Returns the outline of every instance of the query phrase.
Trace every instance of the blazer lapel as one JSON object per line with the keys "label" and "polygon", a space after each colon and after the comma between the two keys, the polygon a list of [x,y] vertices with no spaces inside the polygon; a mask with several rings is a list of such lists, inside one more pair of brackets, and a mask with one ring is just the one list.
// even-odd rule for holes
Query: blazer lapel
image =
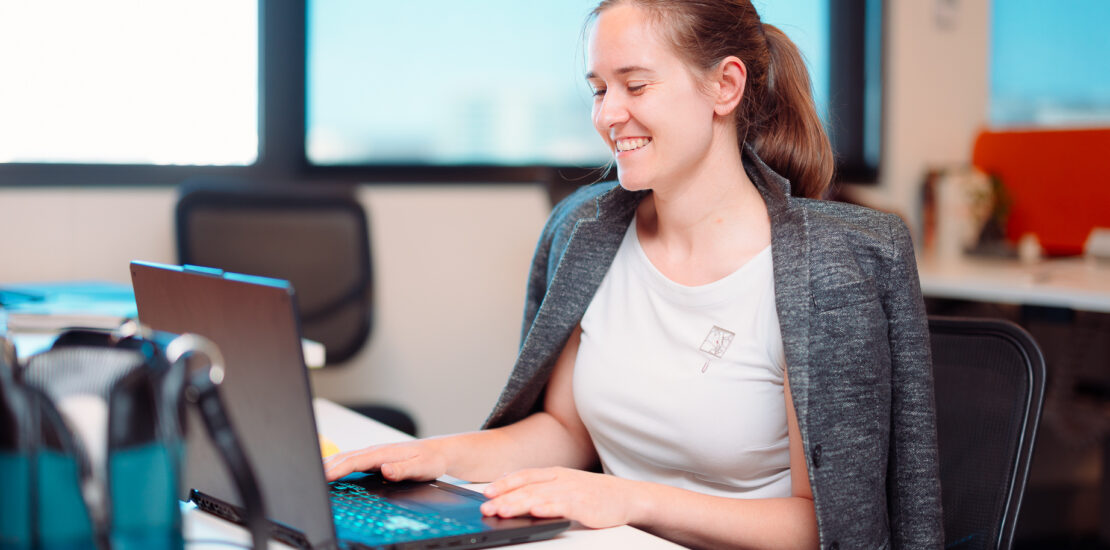
{"label": "blazer lapel", "polygon": [[598,197],[593,205],[595,211],[592,216],[587,215],[577,221],[569,239],[563,248],[556,268],[549,281],[547,291],[521,347],[513,373],[486,425],[491,426],[500,424],[502,419],[523,417],[531,410],[516,410],[521,407],[534,407],[545,384],[537,382],[549,377],[551,369],[567,339],[584,314],[618,250],[642,194],[630,192],[616,186],[610,191]]}
{"label": "blazer lapel", "polygon": [[791,391],[801,432],[806,435],[809,380],[809,323],[813,310],[809,287],[810,272],[808,228],[805,209],[790,194],[790,182],[770,169],[746,144],[748,174],[763,196],[770,218],[776,305],[779,318]]}

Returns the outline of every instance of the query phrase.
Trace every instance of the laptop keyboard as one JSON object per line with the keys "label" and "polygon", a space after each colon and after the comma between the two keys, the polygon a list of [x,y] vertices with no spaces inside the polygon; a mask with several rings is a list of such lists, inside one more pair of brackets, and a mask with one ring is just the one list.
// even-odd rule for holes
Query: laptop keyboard
{"label": "laptop keyboard", "polygon": [[373,544],[388,544],[416,539],[429,539],[476,532],[481,529],[438,514],[416,512],[393,504],[357,485],[343,482],[332,482],[330,494],[332,509],[337,534],[340,539]]}

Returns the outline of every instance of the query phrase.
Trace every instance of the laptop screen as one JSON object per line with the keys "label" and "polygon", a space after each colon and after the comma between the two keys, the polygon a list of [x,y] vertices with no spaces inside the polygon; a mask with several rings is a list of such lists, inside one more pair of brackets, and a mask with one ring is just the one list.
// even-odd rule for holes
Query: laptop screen
{"label": "laptop screen", "polygon": [[[158,331],[199,334],[213,341],[222,352],[226,368],[221,394],[260,485],[269,519],[302,532],[312,546],[334,546],[335,533],[316,433],[309,378],[303,362],[300,333],[291,284],[284,281],[197,268],[132,262],[131,272],[140,321]],[[243,506],[233,483],[214,447],[208,441],[199,416],[190,409],[187,418],[187,462],[182,500],[192,488],[230,504]]]}

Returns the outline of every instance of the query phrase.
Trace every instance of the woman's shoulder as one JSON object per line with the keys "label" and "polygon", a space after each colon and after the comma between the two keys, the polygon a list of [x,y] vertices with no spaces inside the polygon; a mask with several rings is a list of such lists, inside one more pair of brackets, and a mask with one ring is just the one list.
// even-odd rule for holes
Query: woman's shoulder
{"label": "woman's shoulder", "polygon": [[599,198],[611,192],[619,186],[618,181],[603,181],[581,186],[559,202],[552,211],[551,218],[571,216],[579,217],[595,215],[597,211],[596,206]]}
{"label": "woman's shoulder", "polygon": [[578,221],[597,217],[598,207],[598,199],[619,185],[615,182],[600,182],[580,187],[554,205],[540,234],[535,257],[539,259],[557,251],[568,242]]}
{"label": "woman's shoulder", "polygon": [[871,227],[887,227],[892,223],[898,223],[902,222],[901,218],[895,214],[852,203],[835,200],[796,198],[811,215],[810,217],[821,223],[836,225]]}
{"label": "woman's shoulder", "polygon": [[550,237],[569,231],[580,220],[598,218],[601,200],[610,193],[619,192],[619,183],[614,181],[604,181],[580,187],[554,206],[545,226],[544,235]]}
{"label": "woman's shoulder", "polygon": [[834,254],[849,253],[858,258],[862,256],[891,259],[913,254],[913,244],[908,227],[900,216],[855,204],[829,200],[799,199],[805,211],[806,228],[811,244],[810,250],[823,250]]}

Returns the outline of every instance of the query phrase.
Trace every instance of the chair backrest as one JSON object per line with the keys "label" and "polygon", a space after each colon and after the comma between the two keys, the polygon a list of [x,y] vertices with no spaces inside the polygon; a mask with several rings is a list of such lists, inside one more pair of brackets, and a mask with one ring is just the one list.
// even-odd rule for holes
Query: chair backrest
{"label": "chair backrest", "polygon": [[935,386],[939,455],[946,548],[1010,549],[1033,453],[1035,437],[1043,404],[1045,385],[1045,365],[1040,350],[1029,334],[1017,325],[1004,320],[937,317],[930,316],[929,323]]}
{"label": "chair backrest", "polygon": [[194,180],[182,184],[176,210],[176,231],[179,263],[218,268],[223,270],[289,280],[295,289],[304,337],[325,344],[327,365],[342,363],[360,350],[368,339],[372,326],[372,268],[367,215],[354,195],[353,188],[311,184],[254,184],[230,181]]}

